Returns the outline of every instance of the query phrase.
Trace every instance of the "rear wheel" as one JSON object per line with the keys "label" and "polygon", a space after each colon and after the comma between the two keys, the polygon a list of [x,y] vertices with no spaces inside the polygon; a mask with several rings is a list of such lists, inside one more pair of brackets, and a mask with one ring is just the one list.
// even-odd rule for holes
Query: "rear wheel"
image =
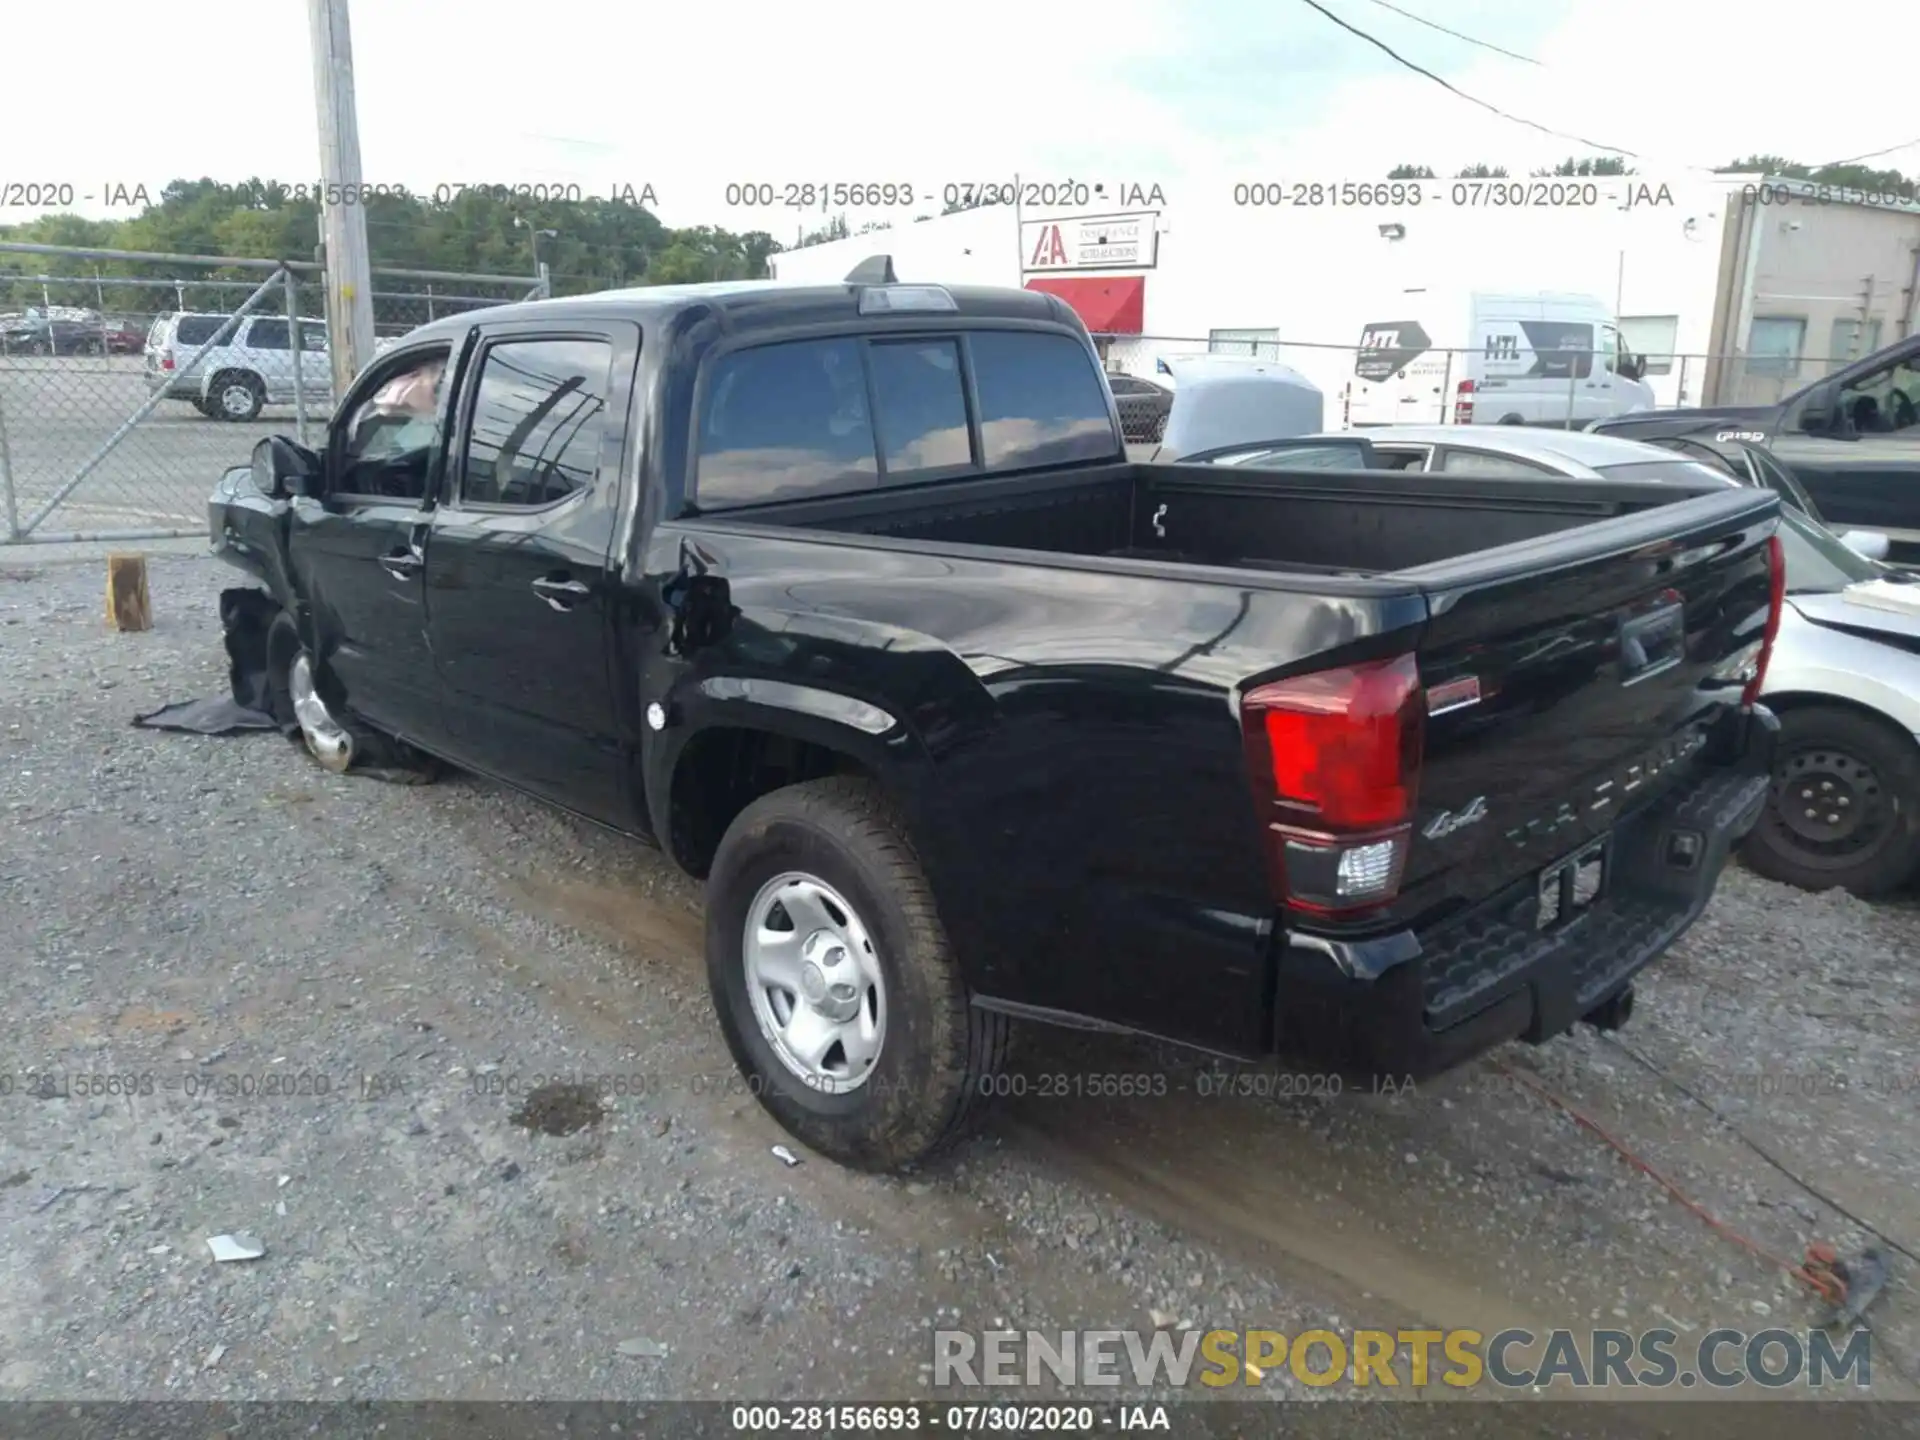
{"label": "rear wheel", "polygon": [[265,402],[265,389],[258,376],[243,372],[226,372],[217,376],[209,392],[210,413],[223,420],[234,422],[250,421],[258,416]]}
{"label": "rear wheel", "polygon": [[1842,887],[1864,898],[1878,897],[1905,884],[1920,867],[1920,746],[1885,721],[1838,707],[1812,707],[1783,713],[1770,802],[1743,849],[1748,863],[1759,874],[1810,890]]}
{"label": "rear wheel", "polygon": [[945,937],[926,879],[884,792],[867,780],[834,776],[785,788],[756,800],[737,817],[721,841],[708,880],[706,945],[710,987],[726,1043],[759,1102],[799,1141],[845,1166],[879,1172],[906,1170],[961,1135],[1004,1057],[1010,1030],[1008,1018],[975,1008]]}

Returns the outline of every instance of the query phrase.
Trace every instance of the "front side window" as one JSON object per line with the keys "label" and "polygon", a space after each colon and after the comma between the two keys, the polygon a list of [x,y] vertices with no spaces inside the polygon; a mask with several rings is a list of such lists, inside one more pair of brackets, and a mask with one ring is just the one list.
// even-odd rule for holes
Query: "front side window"
{"label": "front side window", "polygon": [[461,499],[466,504],[538,508],[553,504],[591,486],[598,472],[608,404],[612,348],[605,340],[556,338],[507,341],[490,345],[485,354],[475,392],[462,472]]}
{"label": "front side window", "polygon": [[440,445],[440,393],[449,354],[445,349],[415,357],[386,375],[349,413],[340,440],[338,480],[335,490],[343,494],[407,500],[424,500],[432,461]]}
{"label": "front side window", "polygon": [[1844,386],[1839,397],[1840,406],[1853,430],[1861,434],[1881,434],[1911,431],[1920,420],[1920,355],[1914,355],[1882,367]]}
{"label": "front side window", "polygon": [[269,318],[256,320],[252,324],[246,343],[250,349],[284,351],[290,348],[288,323],[285,319]]}

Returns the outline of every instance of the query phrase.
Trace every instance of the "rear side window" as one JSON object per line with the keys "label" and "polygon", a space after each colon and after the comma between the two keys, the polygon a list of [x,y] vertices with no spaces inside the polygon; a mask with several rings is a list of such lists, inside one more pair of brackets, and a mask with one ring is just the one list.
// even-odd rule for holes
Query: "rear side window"
{"label": "rear side window", "polygon": [[970,337],[984,443],[984,463],[989,470],[1114,457],[1117,448],[1106,385],[1085,348],[1067,336],[1043,332],[983,331]]}
{"label": "rear side window", "polygon": [[277,318],[266,318],[254,321],[248,334],[246,343],[249,348],[267,350],[286,350],[290,348],[288,321]]}
{"label": "rear side window", "polygon": [[175,331],[175,342],[182,346],[197,347],[212,339],[226,322],[226,317],[216,316],[188,316],[180,319]]}
{"label": "rear side window", "polygon": [[851,338],[775,344],[737,351],[720,358],[713,368],[700,429],[696,495],[703,508],[719,508],[872,489],[878,479],[875,437],[868,409],[860,342]]}
{"label": "rear side window", "polygon": [[612,347],[600,340],[556,338],[495,343],[486,352],[473,405],[460,495],[464,503],[538,508],[557,502],[591,486],[599,468],[609,391]]}
{"label": "rear side window", "polygon": [[1544,467],[1509,456],[1479,451],[1449,449],[1443,453],[1439,469],[1445,473],[1526,478],[1554,474]]}

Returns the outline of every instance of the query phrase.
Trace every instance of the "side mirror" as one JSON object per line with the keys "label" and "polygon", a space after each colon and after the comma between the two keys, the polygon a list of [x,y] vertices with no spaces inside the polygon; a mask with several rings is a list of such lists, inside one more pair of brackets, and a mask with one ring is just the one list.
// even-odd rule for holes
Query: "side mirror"
{"label": "side mirror", "polygon": [[1884,560],[1890,548],[1890,537],[1882,532],[1850,530],[1840,536],[1842,544],[1855,553],[1872,560]]}
{"label": "side mirror", "polygon": [[1791,427],[1805,434],[1820,435],[1841,433],[1846,418],[1837,410],[1838,387],[1830,382],[1822,382],[1809,389],[1791,420]]}
{"label": "side mirror", "polygon": [[293,496],[317,496],[321,489],[322,461],[317,453],[281,436],[274,436],[261,440],[254,448],[251,461],[253,483],[265,496],[278,499]]}

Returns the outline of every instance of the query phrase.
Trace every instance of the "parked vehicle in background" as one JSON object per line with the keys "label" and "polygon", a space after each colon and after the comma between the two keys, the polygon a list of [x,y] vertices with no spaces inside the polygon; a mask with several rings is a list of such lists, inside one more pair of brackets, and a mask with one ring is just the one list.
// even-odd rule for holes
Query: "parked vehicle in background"
{"label": "parked vehicle in background", "polygon": [[[235,321],[228,315],[175,312],[157,317],[144,345],[148,384],[164,389],[167,398],[185,400],[210,417],[230,421],[252,420],[266,404],[288,404],[294,401],[294,369],[297,354],[302,385],[308,398],[318,400],[330,394],[331,376],[325,321],[301,319],[301,350],[294,351],[289,321],[285,315],[250,315]],[[231,327],[224,337],[196,362],[195,354],[225,327]]]}
{"label": "parked vehicle in background", "polygon": [[105,354],[107,349],[102,320],[96,315],[84,319],[86,312],[75,314],[50,314],[42,311],[30,310],[0,326],[0,351],[16,354],[43,355],[60,355]]}
{"label": "parked vehicle in background", "polygon": [[1579,426],[1597,418],[1652,407],[1653,391],[1644,381],[1645,360],[1625,350],[1612,308],[1593,296],[1557,293],[1505,294],[1444,288],[1408,292],[1396,300],[1396,316],[1368,322],[1362,329],[1346,400],[1347,423],[1355,427],[1413,423]]}
{"label": "parked vehicle in background", "polygon": [[106,354],[141,354],[145,348],[148,326],[137,321],[123,318],[105,320],[102,325],[101,332]]}
{"label": "parked vehicle in background", "polygon": [[1782,731],[1767,810],[1742,849],[1751,868],[1770,878],[1815,890],[1839,886],[1870,898],[1901,889],[1920,869],[1920,583],[1873,558],[1887,549],[1887,537],[1862,530],[1836,536],[1793,474],[1762,447],[1733,439],[1711,444],[1683,435],[1645,443],[1609,435],[1519,428],[1474,430],[1446,426],[1402,427],[1234,444],[1202,458],[1209,463],[1254,469],[1275,466],[1344,470],[1362,466],[1447,475],[1529,478],[1558,474],[1573,482],[1699,483],[1710,473],[1726,483],[1773,491],[1785,502],[1780,533],[1786,570],[1786,602],[1760,698],[1781,717]]}
{"label": "parked vehicle in background", "polygon": [[1116,405],[1084,327],[1060,299],[1036,292],[898,284],[884,259],[831,286],[742,283],[640,289],[488,309],[416,329],[354,381],[317,452],[275,437],[222,479],[208,506],[214,550],[267,585],[280,610],[266,648],[283,709],[333,768],[394,737],[656,843],[707,884],[707,971],[722,1030],[752,1094],[801,1141],[846,1164],[885,1171],[921,1161],[993,1091],[1011,1016],[1133,1030],[1249,1058],[1280,1052],[1341,1073],[1434,1074],[1504,1040],[1626,1021],[1634,977],[1692,923],[1765,800],[1775,720],[1755,702],[1779,610],[1778,499],[1722,483],[1612,484],[1570,497],[1566,480],[1128,464]]}
{"label": "parked vehicle in background", "polygon": [[1801,388],[1776,405],[1666,409],[1607,419],[1593,429],[1638,439],[1683,433],[1704,439],[1745,439],[1760,444],[1789,467],[1832,525],[1882,531],[1892,540],[1892,560],[1920,565],[1920,334],[1899,341]]}
{"label": "parked vehicle in background", "polygon": [[1135,444],[1155,443],[1161,440],[1175,393],[1169,388],[1142,378],[1118,372],[1109,372],[1106,377],[1117,404],[1124,436],[1127,442]]}

